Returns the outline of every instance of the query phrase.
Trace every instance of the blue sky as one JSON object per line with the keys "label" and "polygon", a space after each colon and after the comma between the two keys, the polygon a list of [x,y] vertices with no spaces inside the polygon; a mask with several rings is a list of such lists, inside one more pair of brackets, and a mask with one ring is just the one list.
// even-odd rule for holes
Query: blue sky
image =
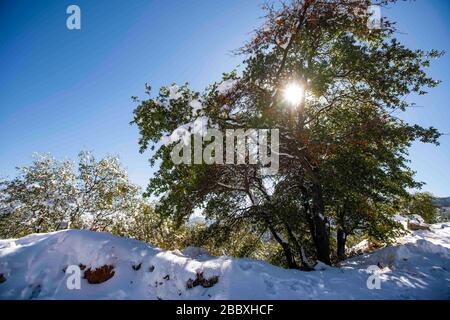
{"label": "blue sky", "polygon": [[[129,125],[135,104],[131,102],[130,96],[143,96],[146,81],[156,89],[165,84],[190,82],[193,87],[200,90],[209,83],[219,79],[223,71],[231,71],[241,60],[230,52],[241,46],[255,26],[262,22],[261,0],[80,0],[62,1],[0,0],[0,176],[14,176],[16,166],[30,164],[32,152],[49,152],[59,158],[75,158],[79,150],[93,150],[96,155],[115,154],[120,156],[133,181],[144,187],[153,171],[148,162],[149,153],[139,154],[137,128]],[[443,0],[418,0],[398,4],[381,12],[398,20],[400,32],[398,37],[410,47],[428,49],[434,48],[450,52],[450,2]],[[411,167],[418,172],[416,178],[427,183],[424,189],[440,196],[450,196],[450,136],[443,136],[439,147],[416,143],[411,150]],[[450,56],[446,55],[429,69],[432,76],[444,82],[427,96],[412,99],[427,108],[410,109],[404,118],[427,126],[432,125],[444,132],[450,133]],[[76,3],[81,9],[81,30],[67,30],[66,25],[66,7]]]}

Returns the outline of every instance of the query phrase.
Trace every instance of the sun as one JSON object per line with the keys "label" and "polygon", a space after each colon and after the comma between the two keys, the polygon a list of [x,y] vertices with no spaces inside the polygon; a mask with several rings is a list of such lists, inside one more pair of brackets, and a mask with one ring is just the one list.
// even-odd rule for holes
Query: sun
{"label": "sun", "polygon": [[287,85],[283,91],[283,95],[285,100],[289,103],[295,106],[299,105],[301,102],[303,98],[304,94],[304,89],[299,83],[295,82],[292,82]]}

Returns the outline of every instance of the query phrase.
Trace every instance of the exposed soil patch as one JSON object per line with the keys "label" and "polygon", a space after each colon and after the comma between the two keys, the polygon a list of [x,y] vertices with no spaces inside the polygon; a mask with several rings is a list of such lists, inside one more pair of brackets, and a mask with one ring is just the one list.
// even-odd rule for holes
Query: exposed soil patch
{"label": "exposed soil patch", "polygon": [[102,283],[108,280],[113,277],[115,273],[114,268],[113,266],[109,265],[104,265],[99,268],[92,270],[91,268],[87,269],[84,273],[84,278],[91,284],[97,284]]}
{"label": "exposed soil patch", "polygon": [[136,265],[132,265],[132,269],[135,271],[137,271],[141,269],[142,263],[140,263]]}
{"label": "exposed soil patch", "polygon": [[407,225],[408,229],[415,231],[420,230],[426,230],[431,231],[430,226],[423,223],[417,223],[410,221],[408,221]]}
{"label": "exposed soil patch", "polygon": [[208,288],[213,286],[217,283],[218,283],[219,278],[218,276],[214,276],[210,278],[206,278],[203,276],[203,272],[201,272],[196,274],[196,278],[195,280],[189,279],[186,284],[187,288],[190,289],[199,285],[200,285],[205,288]]}

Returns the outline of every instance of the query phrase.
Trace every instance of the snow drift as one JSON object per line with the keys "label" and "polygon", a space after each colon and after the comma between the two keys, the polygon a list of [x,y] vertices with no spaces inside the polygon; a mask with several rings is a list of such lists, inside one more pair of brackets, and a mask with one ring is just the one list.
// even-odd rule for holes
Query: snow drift
{"label": "snow drift", "polygon": [[[0,240],[0,299],[450,299],[450,226],[443,224],[431,225],[431,231],[421,230],[399,239],[399,245],[385,248],[369,254],[364,254],[345,261],[340,268],[317,265],[316,271],[308,272],[282,269],[261,261],[226,257],[211,257],[201,250],[190,248],[182,253],[178,251],[164,251],[135,240],[120,238],[107,233],[100,233],[83,230],[68,230],[45,234],[34,234],[18,239]],[[80,280],[81,288],[70,290],[66,283],[71,274],[66,274],[67,266],[80,266],[82,276],[88,270],[94,272],[103,268],[109,273],[109,280],[91,285],[85,277]],[[380,289],[368,289],[367,282],[374,272],[369,266],[378,266],[375,275],[380,281]]]}

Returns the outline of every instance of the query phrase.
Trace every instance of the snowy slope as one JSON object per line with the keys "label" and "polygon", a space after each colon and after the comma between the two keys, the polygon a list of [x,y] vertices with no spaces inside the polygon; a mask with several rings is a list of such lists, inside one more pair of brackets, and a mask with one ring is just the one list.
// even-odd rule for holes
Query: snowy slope
{"label": "snowy slope", "polygon": [[[417,231],[399,240],[400,245],[381,249],[371,254],[365,254],[346,261],[341,268],[319,267],[317,271],[307,272],[282,269],[263,262],[249,259],[235,259],[228,257],[210,257],[191,247],[184,255],[176,251],[165,251],[154,248],[142,242],[116,237],[106,233],[99,233],[81,230],[69,230],[46,234],[35,234],[20,239],[0,240],[0,273],[6,281],[0,284],[0,299],[286,299],[450,299],[450,226],[435,224],[430,231]],[[66,283],[68,278],[64,271],[70,265],[80,265],[94,269],[103,265],[113,265],[114,276],[102,284],[89,284],[86,279],[81,279],[81,289],[68,290]],[[379,272],[381,289],[368,289],[366,282],[371,273],[366,267],[377,264],[383,267]],[[218,283],[208,288],[198,285],[192,288],[186,286],[195,279],[198,272],[202,272],[205,280],[218,275]]]}

